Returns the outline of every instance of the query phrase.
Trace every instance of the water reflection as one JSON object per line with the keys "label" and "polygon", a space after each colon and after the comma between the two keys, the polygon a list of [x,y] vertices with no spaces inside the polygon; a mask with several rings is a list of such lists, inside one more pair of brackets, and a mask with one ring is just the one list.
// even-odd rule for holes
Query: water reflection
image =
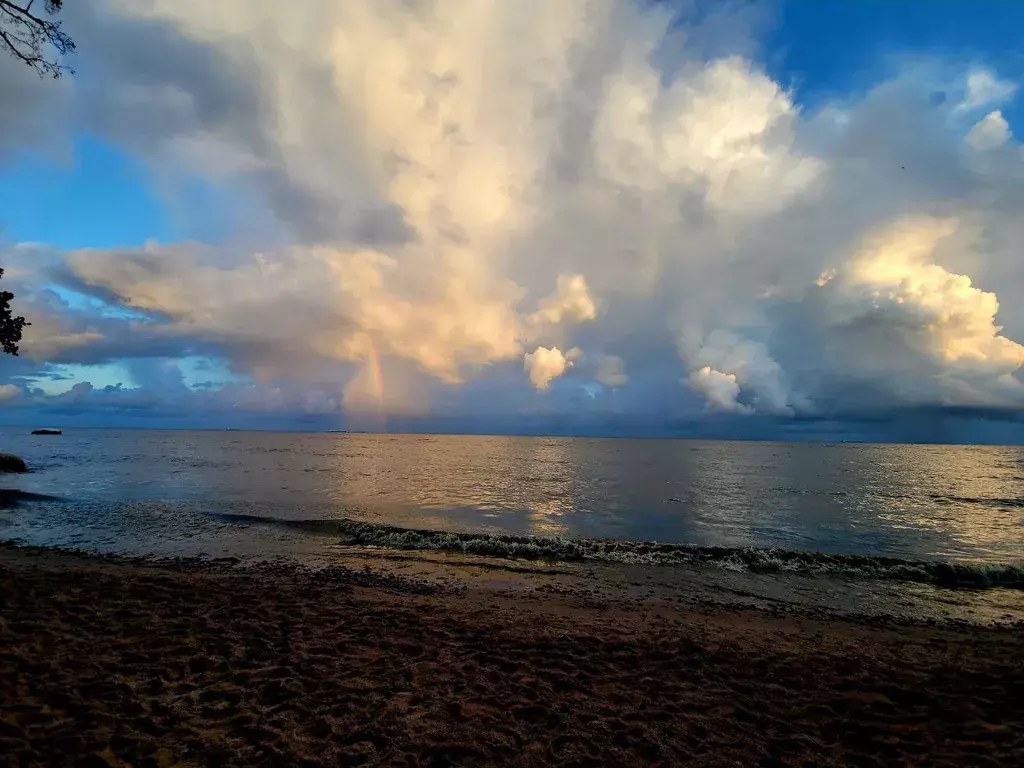
{"label": "water reflection", "polygon": [[575,509],[567,441],[515,439],[493,437],[373,436],[360,435],[345,439],[331,439],[320,456],[327,474],[316,481],[320,491],[341,510],[373,519],[398,516],[431,527],[443,527],[454,518],[462,527],[473,526],[541,535],[567,534],[571,526],[561,520]]}
{"label": "water reflection", "polygon": [[1000,471],[1000,467],[1013,467],[1015,462],[1007,462],[1006,449],[966,445],[955,451],[943,450],[939,447],[923,447],[900,455],[901,461],[893,473],[886,499],[887,503],[876,511],[877,518],[897,530],[931,531],[938,535],[936,554],[952,558],[969,557],[974,550],[995,551],[1009,547],[1008,554],[1024,551],[1024,527],[1022,523],[1024,500],[1020,498],[1021,479],[1011,472]]}
{"label": "water reflection", "polygon": [[83,430],[45,441],[8,430],[4,447],[25,457],[37,472],[6,483],[22,490],[61,495],[81,505],[137,501],[184,502],[207,509],[295,519],[351,517],[400,525],[525,534],[635,539],[729,546],[776,547],[830,552],[1011,562],[1024,560],[1024,502],[1021,498],[1024,452],[1019,448],[942,446],[834,445],[544,438],[185,432]]}

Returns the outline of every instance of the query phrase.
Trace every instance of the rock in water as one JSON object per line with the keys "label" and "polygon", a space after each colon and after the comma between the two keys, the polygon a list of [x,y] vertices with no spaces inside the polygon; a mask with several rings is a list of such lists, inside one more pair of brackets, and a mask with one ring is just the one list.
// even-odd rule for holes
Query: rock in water
{"label": "rock in water", "polygon": [[37,429],[32,431],[31,435],[61,435],[62,431],[59,429],[48,429],[45,428],[41,429]]}
{"label": "rock in water", "polygon": [[4,453],[0,453],[0,472],[11,473],[21,473],[28,472],[28,468],[24,461],[16,455]]}

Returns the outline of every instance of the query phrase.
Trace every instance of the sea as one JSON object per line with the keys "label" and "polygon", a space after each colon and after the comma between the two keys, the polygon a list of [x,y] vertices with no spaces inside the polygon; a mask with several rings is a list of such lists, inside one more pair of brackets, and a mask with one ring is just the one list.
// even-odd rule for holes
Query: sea
{"label": "sea", "polygon": [[1024,622],[1024,448],[1019,447],[384,434],[70,429],[58,436],[32,435],[25,428],[0,428],[0,450],[24,457],[32,472],[2,477],[3,488],[25,492],[0,508],[0,539],[27,544],[133,556],[281,559],[313,563],[368,552],[501,567],[555,566],[599,576],[610,573],[648,589],[703,595],[715,602],[990,624]]}

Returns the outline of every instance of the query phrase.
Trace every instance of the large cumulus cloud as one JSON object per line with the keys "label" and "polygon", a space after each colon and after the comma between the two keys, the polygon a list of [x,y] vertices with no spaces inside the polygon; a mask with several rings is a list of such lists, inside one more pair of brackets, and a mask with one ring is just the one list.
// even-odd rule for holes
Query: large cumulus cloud
{"label": "large cumulus cloud", "polygon": [[[1024,200],[1024,155],[1002,110],[1017,88],[981,66],[955,70],[940,62],[910,64],[862,94],[808,111],[750,55],[749,16],[721,14],[699,25],[678,24],[667,5],[614,0],[519,4],[499,0],[310,2],[299,9],[270,1],[107,0],[68,12],[83,55],[73,97],[78,121],[142,155],[162,179],[199,176],[237,199],[247,214],[227,244],[179,243],[49,255],[48,268],[13,271],[34,324],[26,336],[25,353],[45,362],[215,354],[260,382],[288,381],[296,391],[323,392],[324,407],[410,410],[547,407],[686,414],[707,410],[786,417],[899,406],[1022,407],[1024,311],[998,298],[1024,287],[1019,258]],[[45,288],[55,283],[98,304],[74,307]],[[554,398],[555,390],[587,384],[586,396]]]}

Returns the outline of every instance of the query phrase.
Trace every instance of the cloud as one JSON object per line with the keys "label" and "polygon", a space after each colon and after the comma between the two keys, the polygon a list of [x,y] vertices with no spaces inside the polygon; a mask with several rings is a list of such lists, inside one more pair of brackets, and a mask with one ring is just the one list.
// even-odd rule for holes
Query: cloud
{"label": "cloud", "polygon": [[1009,100],[1018,90],[1018,84],[1008,81],[999,79],[996,74],[986,69],[974,69],[966,76],[966,85],[964,98],[958,108],[964,110],[972,110]]}
{"label": "cloud", "polygon": [[583,322],[595,319],[597,315],[597,305],[589,293],[584,275],[560,275],[558,278],[556,292],[540,301],[539,309],[527,317],[527,323],[534,326],[557,325],[566,322]]}
{"label": "cloud", "polygon": [[569,355],[565,355],[556,347],[552,348],[538,347],[535,351],[524,355],[524,369],[527,373],[532,386],[541,391],[548,389],[551,381],[560,376],[573,365],[574,350],[570,350]]}
{"label": "cloud", "polygon": [[19,396],[22,391],[20,387],[12,384],[4,384],[0,386],[0,401],[5,401]]}
{"label": "cloud", "polygon": [[710,208],[725,212],[758,214],[776,210],[809,186],[821,168],[816,159],[799,155],[792,149],[792,130],[796,113],[791,99],[769,78],[741,57],[729,57],[686,72],[666,88],[647,62],[637,57],[638,51],[627,57],[624,70],[610,77],[606,99],[599,116],[595,138],[601,147],[595,158],[603,175],[617,182],[645,190],[665,188],[677,183],[700,187]]}
{"label": "cloud", "polygon": [[[695,389],[706,397],[709,403],[720,409],[748,413],[759,412],[777,414],[793,414],[796,409],[809,410],[810,402],[804,395],[791,389],[783,369],[772,357],[763,343],[742,339],[727,331],[715,330],[702,339],[685,333],[679,340],[680,354],[692,369],[689,382]],[[743,405],[737,400],[743,394]]]}
{"label": "cloud", "polygon": [[741,389],[737,381],[737,375],[732,373],[724,373],[709,366],[705,366],[690,373],[689,382],[690,386],[705,397],[708,407],[716,410],[746,414],[755,412],[753,408],[738,402]]}
{"label": "cloud", "polygon": [[[322,361],[360,362],[377,353],[415,361],[423,371],[451,384],[462,381],[465,371],[520,356],[525,321],[516,309],[523,291],[508,281],[477,277],[463,260],[469,254],[453,251],[454,263],[432,265],[431,270],[405,266],[398,258],[375,251],[348,252],[329,247],[296,247],[272,256],[257,254],[228,268],[209,263],[210,255],[195,246],[151,247],[120,251],[78,251],[67,254],[65,262],[81,288],[153,316],[163,337],[192,338],[220,348],[232,361],[261,377],[276,376],[286,371],[301,377],[304,370],[320,371]],[[560,282],[559,292],[543,301],[539,324],[572,323],[592,318],[596,311],[583,282],[571,279]],[[416,252],[401,254],[414,262],[433,258],[417,248]]]}
{"label": "cloud", "polygon": [[[69,97],[70,85],[63,80],[52,83],[40,82],[40,78],[32,68],[9,58],[0,69],[0,171],[16,150],[52,148],[54,142],[61,139],[59,126]],[[66,146],[58,145],[58,150],[65,150]]]}
{"label": "cloud", "polygon": [[826,276],[813,292],[821,295],[807,300],[829,342],[822,351],[832,371],[842,373],[847,382],[861,381],[903,403],[959,405],[1024,404],[1024,385],[1014,376],[1024,363],[1024,346],[1004,335],[995,320],[999,307],[996,295],[974,286],[968,276],[951,272],[933,261],[940,246],[958,232],[958,224],[954,219],[913,218],[900,221],[867,235],[857,252],[838,272]]}
{"label": "cloud", "polygon": [[[72,91],[59,97],[74,105],[73,128],[95,131],[142,157],[170,189],[198,178],[246,212],[224,243],[151,243],[129,248],[64,252],[24,244],[3,250],[28,328],[23,355],[40,363],[214,357],[251,383],[201,393],[208,406],[393,413],[523,412],[531,402],[591,414],[602,408],[682,418],[708,405],[732,413],[775,417],[916,406],[1019,408],[1024,308],[1004,299],[1024,287],[1019,257],[1024,217],[1024,158],[1006,117],[1018,87],[988,69],[959,70],[939,62],[911,65],[868,90],[808,110],[755,59],[757,13],[721,13],[700,22],[668,4],[596,0],[528,6],[495,0],[311,2],[299,10],[274,3],[106,0],[66,10],[82,53]],[[569,380],[540,398],[526,386],[520,364],[534,389],[544,389],[575,364],[577,379],[620,391],[582,396]],[[196,396],[146,368],[143,388],[177,404]],[[39,121],[55,107],[39,104],[18,119]],[[92,397],[128,401],[124,392]]]}
{"label": "cloud", "polygon": [[988,150],[1004,145],[1010,138],[1009,126],[1000,111],[996,110],[988,114],[971,129],[965,137],[965,141],[971,146],[979,150]]}

